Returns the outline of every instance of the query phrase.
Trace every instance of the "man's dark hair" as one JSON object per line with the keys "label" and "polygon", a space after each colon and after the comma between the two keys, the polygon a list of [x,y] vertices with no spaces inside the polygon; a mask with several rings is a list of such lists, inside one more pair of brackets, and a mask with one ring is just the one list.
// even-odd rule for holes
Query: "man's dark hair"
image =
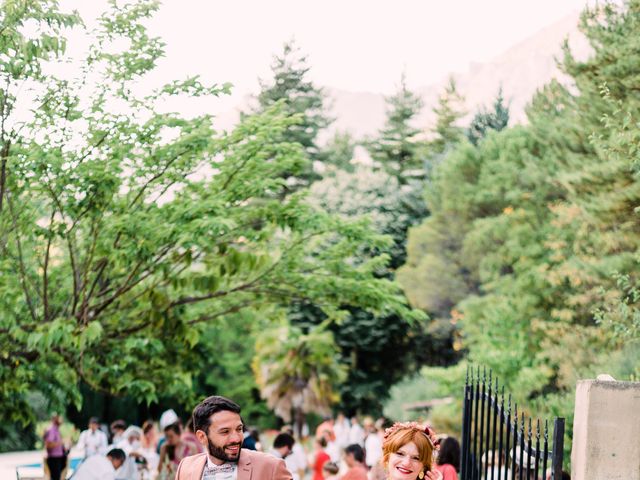
{"label": "man's dark hair", "polygon": [[571,475],[567,472],[563,470],[561,476],[561,480],[571,480]]}
{"label": "man's dark hair", "polygon": [[363,448],[360,445],[356,444],[351,444],[345,448],[345,454],[352,454],[355,460],[360,463],[364,463],[365,455]]}
{"label": "man's dark hair", "polygon": [[126,458],[126,454],[123,450],[118,448],[114,448],[109,451],[106,456],[116,460],[121,460],[119,461],[124,462]]}
{"label": "man's dark hair", "polygon": [[339,471],[339,466],[335,463],[330,461],[326,461],[323,466],[323,470],[324,470],[333,475],[336,475]]}
{"label": "man's dark hair", "polygon": [[280,448],[286,446],[291,450],[296,440],[290,434],[286,433],[280,433],[275,437],[273,445],[274,448]]}
{"label": "man's dark hair", "polygon": [[182,431],[182,429],[179,423],[175,421],[175,423],[168,425],[164,428],[164,432],[171,431],[172,431],[178,435],[181,435]]}
{"label": "man's dark hair", "polygon": [[437,459],[437,464],[440,465],[451,464],[455,469],[457,473],[460,468],[460,457],[461,451],[459,442],[453,437],[447,437],[441,441]]}
{"label": "man's dark hair", "polygon": [[110,426],[111,431],[112,430],[115,429],[126,430],[127,426],[125,421],[120,419],[113,421]]}
{"label": "man's dark hair", "polygon": [[214,414],[221,411],[229,411],[240,414],[241,410],[240,406],[231,400],[221,396],[210,396],[195,407],[192,415],[194,431],[202,430],[207,433],[211,422],[210,417]]}
{"label": "man's dark hair", "polygon": [[96,423],[94,424],[99,424],[99,420],[98,417],[91,417],[88,422],[89,424]]}

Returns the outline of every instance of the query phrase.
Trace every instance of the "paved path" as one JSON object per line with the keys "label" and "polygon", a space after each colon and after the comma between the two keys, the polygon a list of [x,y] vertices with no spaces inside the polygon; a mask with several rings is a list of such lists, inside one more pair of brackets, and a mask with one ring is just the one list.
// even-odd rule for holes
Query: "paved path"
{"label": "paved path", "polygon": [[[43,456],[43,451],[27,451],[25,452],[18,452],[4,453],[0,454],[0,478],[4,480],[15,479],[16,477],[16,468],[21,465],[33,464],[42,462]],[[38,473],[42,476],[42,468],[38,469],[21,469],[21,474],[29,474],[29,475]]]}
{"label": "paved path", "polygon": [[[0,453],[0,480],[12,480],[17,478],[15,469],[22,465],[37,464],[41,464],[43,460],[44,455],[42,450],[17,452],[4,453]],[[22,478],[42,478],[43,472],[42,467],[35,467],[33,468],[20,468],[19,472]],[[71,452],[71,457],[74,458],[78,456],[73,448]]]}

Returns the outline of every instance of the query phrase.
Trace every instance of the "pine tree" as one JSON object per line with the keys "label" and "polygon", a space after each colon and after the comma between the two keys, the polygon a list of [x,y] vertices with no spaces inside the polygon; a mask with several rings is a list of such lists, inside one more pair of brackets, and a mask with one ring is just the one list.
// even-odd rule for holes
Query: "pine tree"
{"label": "pine tree", "polygon": [[429,143],[428,150],[431,156],[440,156],[461,140],[464,136],[464,129],[458,125],[459,120],[465,115],[464,106],[464,98],[457,90],[456,82],[451,76],[448,83],[443,92],[439,97],[437,106],[433,108],[436,118],[436,123],[432,130],[434,137]]}
{"label": "pine tree", "polygon": [[258,104],[254,109],[254,113],[261,113],[266,111],[278,102],[284,102],[284,111],[291,116],[298,115],[298,122],[287,129],[284,135],[283,141],[301,144],[309,161],[300,172],[288,172],[288,183],[292,189],[307,185],[312,181],[320,177],[314,173],[313,162],[321,161],[323,157],[317,144],[317,134],[332,122],[326,111],[326,95],[322,88],[318,87],[308,79],[309,68],[306,54],[302,53],[299,47],[292,40],[284,44],[282,54],[274,56],[271,68],[273,76],[269,81],[260,80],[261,90],[257,97]]}
{"label": "pine tree", "polygon": [[321,153],[323,163],[328,167],[334,167],[329,170],[334,174],[343,171],[352,173],[356,166],[350,162],[354,159],[355,148],[357,144],[351,133],[347,131],[336,131],[323,148]]}
{"label": "pine tree", "polygon": [[388,173],[396,177],[403,185],[412,177],[424,175],[424,161],[422,154],[421,142],[416,138],[422,131],[410,124],[423,107],[423,101],[419,96],[408,89],[406,83],[406,76],[403,72],[397,93],[386,98],[387,108],[387,115],[384,128],[380,131],[377,139],[370,144],[372,157],[381,164]]}
{"label": "pine tree", "polygon": [[500,131],[506,127],[509,121],[509,108],[504,102],[502,88],[500,88],[494,102],[492,111],[488,111],[484,106],[474,116],[466,133],[467,138],[473,145],[477,145],[486,134],[490,130]]}

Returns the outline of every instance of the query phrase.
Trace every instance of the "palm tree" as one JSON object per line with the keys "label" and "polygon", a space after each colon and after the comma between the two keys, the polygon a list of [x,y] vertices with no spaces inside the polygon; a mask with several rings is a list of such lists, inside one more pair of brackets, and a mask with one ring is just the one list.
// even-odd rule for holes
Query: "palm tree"
{"label": "palm tree", "polygon": [[256,353],[253,363],[253,368],[262,397],[266,400],[269,407],[286,422],[294,421],[297,433],[300,437],[306,414],[312,412],[324,415],[329,415],[331,405],[340,399],[335,387],[346,379],[346,367],[338,362],[339,350],[334,341],[333,334],[321,326],[316,327],[305,333],[297,326],[285,325],[265,331],[259,337],[256,343]]}

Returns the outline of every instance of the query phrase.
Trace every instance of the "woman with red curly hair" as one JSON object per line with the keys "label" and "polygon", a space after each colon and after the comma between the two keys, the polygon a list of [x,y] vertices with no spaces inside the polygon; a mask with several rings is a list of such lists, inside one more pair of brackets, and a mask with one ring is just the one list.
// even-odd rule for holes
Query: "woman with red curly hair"
{"label": "woman with red curly hair", "polygon": [[404,423],[396,423],[385,431],[383,446],[383,463],[387,472],[387,480],[442,480],[442,473],[432,468],[434,455],[437,445],[434,431],[428,427],[424,428],[415,422],[406,422]]}

